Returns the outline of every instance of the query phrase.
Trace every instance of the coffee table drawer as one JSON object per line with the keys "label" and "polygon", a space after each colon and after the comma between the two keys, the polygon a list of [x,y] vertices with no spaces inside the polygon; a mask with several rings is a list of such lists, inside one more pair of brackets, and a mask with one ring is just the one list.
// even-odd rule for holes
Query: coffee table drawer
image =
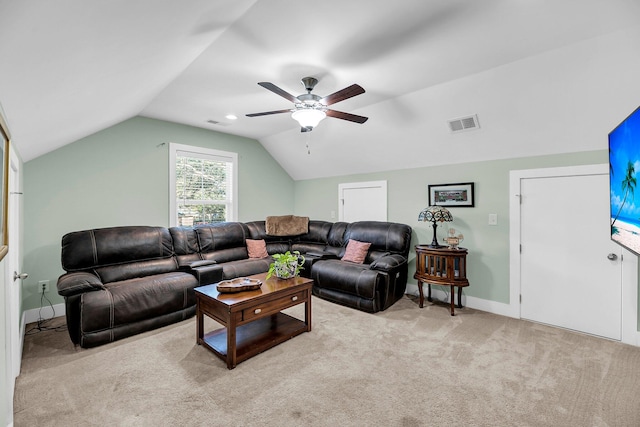
{"label": "coffee table drawer", "polygon": [[242,312],[242,317],[243,321],[251,320],[276,313],[282,310],[296,305],[306,301],[308,297],[308,292],[305,290],[302,291],[263,303],[244,310]]}

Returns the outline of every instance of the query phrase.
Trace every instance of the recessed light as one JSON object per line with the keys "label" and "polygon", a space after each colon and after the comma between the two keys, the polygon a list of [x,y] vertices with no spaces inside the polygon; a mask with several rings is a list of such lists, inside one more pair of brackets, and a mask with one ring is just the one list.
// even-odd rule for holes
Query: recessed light
{"label": "recessed light", "polygon": [[229,114],[225,116],[227,119],[232,120],[237,120],[238,117],[237,116],[232,114]]}

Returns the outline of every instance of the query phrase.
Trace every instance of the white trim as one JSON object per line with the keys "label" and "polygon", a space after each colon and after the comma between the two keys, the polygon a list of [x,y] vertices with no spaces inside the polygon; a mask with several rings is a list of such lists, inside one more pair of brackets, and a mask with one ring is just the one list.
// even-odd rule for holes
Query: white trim
{"label": "white trim", "polygon": [[[509,304],[483,299],[471,296],[466,296],[463,290],[462,301],[463,307],[468,307],[474,309],[508,317],[512,317]],[[449,296],[449,292],[444,290],[449,288],[448,287],[436,285],[432,285],[432,298],[437,299],[435,300],[446,302],[450,301]],[[416,284],[408,283],[406,293],[415,296],[419,295],[418,285]],[[427,290],[425,282],[423,291],[426,295]]]}
{"label": "white trim", "polygon": [[24,345],[24,340],[26,329],[26,314],[27,313],[23,312],[21,318],[20,336],[20,353],[21,357],[23,355]]}
{"label": "white trim", "polygon": [[[510,271],[510,294],[509,313],[510,317],[520,318],[520,304],[519,299],[521,282],[520,277],[521,266],[519,252],[521,223],[520,218],[520,184],[522,179],[579,175],[596,175],[609,173],[608,164],[590,165],[510,171],[510,190],[509,195],[510,215],[510,259],[509,263]],[[622,311],[622,342],[636,346],[640,346],[640,334],[637,329],[638,325],[638,258],[629,251],[623,250]]]}
{"label": "white trim", "polygon": [[[623,270],[622,307],[622,342],[628,344],[636,346],[640,346],[640,333],[637,329],[638,319],[638,307],[637,303],[638,299],[638,257],[631,252],[623,248],[623,261],[622,265]],[[635,286],[630,285],[634,282]]]}
{"label": "white trim", "polygon": [[5,277],[5,352],[5,373],[7,382],[5,388],[8,402],[6,406],[7,410],[7,424],[13,424],[13,401],[15,389],[15,381],[20,372],[22,351],[24,335],[20,333],[20,308],[22,280],[16,281],[13,276],[13,272],[21,272],[20,234],[21,204],[20,161],[16,152],[11,144],[9,152],[4,154],[9,156],[8,192],[8,239],[9,250],[5,259],[4,269]]}
{"label": "white trim", "polygon": [[176,192],[175,177],[176,179],[175,164],[178,151],[190,153],[193,153],[194,157],[200,157],[204,155],[211,157],[216,157],[222,159],[231,159],[233,165],[231,189],[232,205],[231,212],[228,213],[227,221],[236,221],[238,218],[238,168],[238,154],[233,152],[229,152],[207,148],[187,145],[174,143],[169,143],[169,206],[170,210],[169,215],[169,227],[177,226],[177,216],[176,211],[177,209],[175,196]]}
{"label": "white trim", "polygon": [[378,188],[380,188],[383,193],[384,203],[385,221],[388,214],[387,180],[382,180],[380,181],[359,182],[353,183],[342,183],[338,185],[339,210],[338,217],[338,221],[344,221],[344,190],[347,189]]}
{"label": "white trim", "polygon": [[[65,316],[66,312],[64,303],[59,304],[53,305],[53,311],[51,306],[47,305],[42,307],[43,308],[38,308],[27,310],[23,313],[23,329],[26,324],[37,322],[40,317],[44,319],[49,319],[53,316],[55,311],[55,318]],[[21,332],[23,337],[26,328]]]}

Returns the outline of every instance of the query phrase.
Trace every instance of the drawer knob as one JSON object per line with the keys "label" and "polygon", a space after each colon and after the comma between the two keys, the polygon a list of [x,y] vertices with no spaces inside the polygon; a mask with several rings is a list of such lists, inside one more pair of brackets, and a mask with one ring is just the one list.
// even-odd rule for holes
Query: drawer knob
{"label": "drawer knob", "polygon": [[298,296],[294,296],[290,299],[293,301],[297,301],[298,300]]}
{"label": "drawer knob", "polygon": [[254,310],[254,314],[258,314],[261,313],[262,310],[259,308],[258,308]]}

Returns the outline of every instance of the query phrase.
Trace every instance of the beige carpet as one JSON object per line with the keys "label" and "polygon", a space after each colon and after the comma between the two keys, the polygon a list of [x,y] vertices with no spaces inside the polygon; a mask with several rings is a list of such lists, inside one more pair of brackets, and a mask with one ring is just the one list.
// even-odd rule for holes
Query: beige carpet
{"label": "beige carpet", "polygon": [[[207,350],[195,344],[195,318],[91,350],[74,348],[65,332],[41,332],[26,337],[21,374],[16,383],[14,426],[446,426],[640,426],[640,348],[464,308],[451,317],[445,304],[429,305],[420,310],[413,298],[405,297],[385,312],[371,315],[313,298],[313,330],[238,365],[229,372],[224,363]],[[287,311],[301,318],[301,305]],[[217,327],[215,322],[207,322],[208,328]]]}

